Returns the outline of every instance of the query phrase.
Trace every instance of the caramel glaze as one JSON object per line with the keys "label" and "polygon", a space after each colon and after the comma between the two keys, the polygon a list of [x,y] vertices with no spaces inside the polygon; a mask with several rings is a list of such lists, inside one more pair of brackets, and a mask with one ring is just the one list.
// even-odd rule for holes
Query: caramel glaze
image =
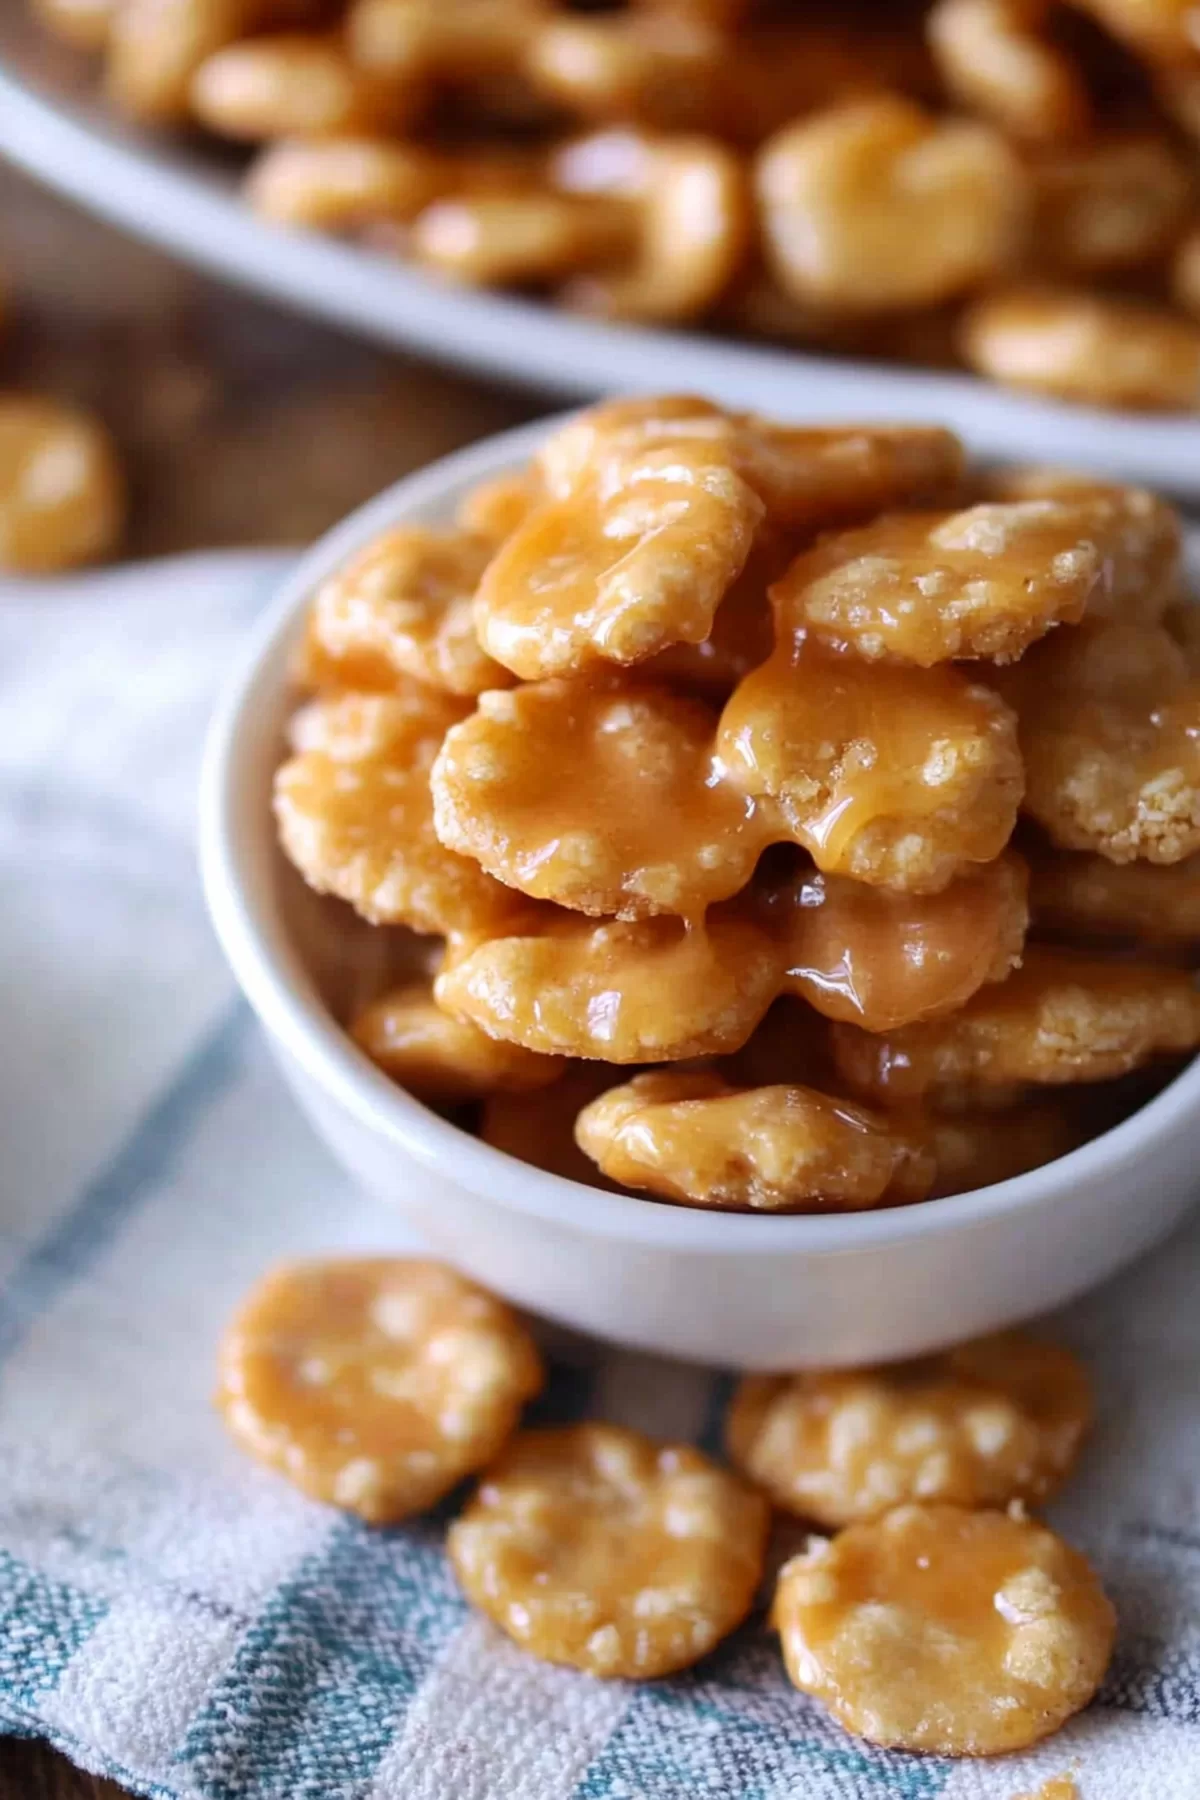
{"label": "caramel glaze", "polygon": [[717,738],[717,762],[733,782],[774,809],[779,828],[810,852],[821,871],[911,892],[936,892],[965,867],[998,857],[1012,832],[1024,785],[1014,715],[995,693],[949,665],[922,670],[840,654],[799,631],[741,683],[723,711]]}
{"label": "caramel glaze", "polygon": [[778,996],[797,995],[824,1016],[879,1032],[939,1016],[960,1006],[982,983],[1001,979],[1020,954],[1025,929],[1025,865],[1010,853],[932,896],[892,896],[846,881],[808,875],[772,893],[753,889],[687,922],[663,916],[637,921],[593,921],[561,909],[532,909],[527,929],[513,935],[463,942],[453,950],[437,988],[439,1003],[471,1019],[488,1033],[539,1051],[625,1063],[728,1053],[740,1049]]}
{"label": "caramel glaze", "polygon": [[690,919],[745,888],[764,849],[791,840],[809,851],[821,872],[901,894],[936,895],[960,874],[998,858],[1013,827],[1022,784],[1013,717],[996,695],[950,668],[917,671],[836,654],[800,638],[742,681],[718,721],[707,704],[661,685],[614,675],[555,679],[483,696],[475,712],[448,732],[431,774],[435,819],[440,842],[525,894],[599,917],[636,919],[664,913]]}

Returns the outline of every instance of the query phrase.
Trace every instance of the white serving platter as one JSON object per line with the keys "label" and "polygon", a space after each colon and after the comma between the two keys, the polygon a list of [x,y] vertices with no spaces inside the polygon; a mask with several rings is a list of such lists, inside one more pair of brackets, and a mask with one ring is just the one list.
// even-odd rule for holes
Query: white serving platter
{"label": "white serving platter", "polygon": [[223,278],[381,342],[573,399],[620,391],[685,390],[797,420],[847,418],[941,422],[961,432],[976,455],[1060,462],[1145,482],[1200,502],[1200,417],[1112,414],[1023,397],[969,378],[740,343],[704,334],[593,322],[530,300],[458,288],[374,254],[321,237],[283,231],[256,218],[238,199],[228,163],[195,145],[168,146],[115,124],[92,99],[78,59],[56,53],[24,14],[24,0],[0,2],[0,153],[92,211]]}

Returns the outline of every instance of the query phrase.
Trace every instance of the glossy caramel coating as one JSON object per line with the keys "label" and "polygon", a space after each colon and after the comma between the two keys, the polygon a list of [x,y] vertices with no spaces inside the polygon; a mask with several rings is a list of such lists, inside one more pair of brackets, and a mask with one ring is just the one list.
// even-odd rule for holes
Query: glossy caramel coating
{"label": "glossy caramel coating", "polygon": [[337,694],[310,702],[292,721],[293,755],[276,773],[274,803],[281,846],[312,888],[348,901],[365,918],[376,924],[404,924],[419,932],[441,933],[498,926],[514,909],[513,897],[472,862],[444,849],[434,831],[428,772],[448,728],[463,712],[462,702],[412,683],[387,695]]}
{"label": "glossy caramel coating", "polygon": [[[961,448],[948,432],[872,426],[839,430],[776,426],[751,416],[730,415],[685,396],[611,403],[585,412],[545,442],[538,459],[550,502],[534,510],[509,537],[482,582],[476,615],[482,641],[492,654],[524,678],[585,671],[597,662],[637,663],[667,652],[704,665],[703,645],[729,680],[764,658],[770,646],[758,583],[765,587],[783,561],[781,531],[860,516],[890,502],[931,496],[953,489],[961,474]],[[753,650],[733,654],[729,627],[737,617],[754,620]],[[759,527],[762,505],[774,530]]]}
{"label": "glossy caramel coating", "polygon": [[1191,674],[1185,654],[1165,629],[1097,620],[1039,646],[1004,678],[1004,691],[1018,712],[1026,775],[1025,807],[1060,848],[1097,851],[1115,862],[1177,863],[1200,849],[1200,679]]}
{"label": "glossy caramel coating", "polygon": [[726,1210],[779,1211],[848,1211],[921,1199],[928,1192],[935,1171],[932,1155],[919,1137],[866,1109],[798,1085],[735,1089],[716,1073],[653,1071],[609,1090],[580,1113],[575,1132],[580,1147],[615,1181],[682,1204]]}
{"label": "glossy caramel coating", "polygon": [[455,1104],[503,1090],[521,1092],[545,1086],[561,1077],[564,1065],[556,1058],[539,1056],[519,1046],[488,1037],[474,1025],[446,1013],[434,1003],[430,982],[412,982],[390,991],[357,1014],[349,1034],[377,1066],[416,1097],[433,1104]]}
{"label": "glossy caramel coating", "polygon": [[1025,1747],[1052,1733],[1092,1698],[1108,1664],[1115,1633],[1114,1611],[1086,1560],[1049,1530],[1016,1513],[973,1511],[951,1505],[904,1505],[873,1521],[856,1524],[786,1564],[780,1574],[772,1613],[789,1675],[797,1687],[823,1702],[844,1727],[877,1744],[943,1755],[992,1755]]}
{"label": "glossy caramel coating", "polygon": [[[431,774],[435,821],[441,842],[529,896],[600,916],[638,918],[664,911],[689,918],[745,887],[765,847],[790,835],[808,841],[770,796],[749,796],[714,755],[715,715],[702,703],[644,683],[595,678],[535,683],[481,697],[476,712],[448,732]],[[785,910],[791,906],[795,931],[782,950],[802,993],[831,1016],[908,1020],[959,1002],[985,979],[999,979],[1019,951],[1025,925],[1020,864],[1011,858],[962,875],[943,897],[892,895],[834,877],[797,886],[774,898],[772,910],[786,934]],[[885,990],[899,982],[902,990],[890,1003]],[[905,975],[922,997],[902,991]],[[871,787],[869,769],[856,785]]]}
{"label": "glossy caramel coating", "polygon": [[762,503],[719,448],[658,445],[607,463],[595,482],[570,499],[550,501],[536,510],[503,544],[484,575],[477,598],[476,621],[481,643],[494,658],[526,680],[577,672],[599,663],[635,664],[676,642],[697,643],[710,634],[716,609],[746,562],[763,512]]}
{"label": "glossy caramel coating", "polygon": [[17,574],[49,574],[99,560],[115,550],[126,519],[125,481],[115,446],[99,421],[79,410],[50,399],[15,393],[0,394],[0,569]]}
{"label": "glossy caramel coating", "polygon": [[870,660],[887,658],[927,667],[952,659],[987,657],[1003,663],[1014,659],[1057,624],[1078,622],[1093,594],[1104,585],[1107,544],[1088,510],[1054,498],[1010,503],[984,503],[953,514],[914,512],[882,515],[871,524],[827,538],[801,554],[771,591],[780,635],[807,630],[827,642]]}
{"label": "glossy caramel coating", "polygon": [[475,859],[496,878],[529,895],[594,915],[634,918],[665,912],[691,917],[744,888],[772,829],[753,799],[714,775],[712,750],[717,716],[707,705],[659,687],[625,681],[575,678],[526,684],[512,692],[484,694],[474,714],[448,733],[430,776],[436,827],[443,844]]}
{"label": "glossy caramel coating", "polygon": [[666,916],[631,922],[598,922],[567,913],[532,922],[523,935],[490,938],[453,955],[434,986],[438,1003],[492,1035],[540,1052],[622,1064],[677,1060],[737,1050],[750,1035],[778,989],[778,951],[768,935],[736,902],[690,925]]}
{"label": "glossy caramel coating", "polygon": [[426,1509],[496,1454],[517,1423],[522,1406],[543,1384],[539,1356],[525,1329],[507,1307],[441,1263],[383,1258],[309,1263],[282,1267],[258,1285],[230,1324],[222,1341],[217,1405],[238,1444],[316,1499],[351,1510],[372,1523],[389,1523]]}
{"label": "glossy caramel coating", "polygon": [[695,448],[726,452],[732,462],[738,430],[732,416],[716,404],[694,395],[669,393],[607,400],[579,411],[543,439],[534,454],[533,466],[549,497],[558,500],[572,499],[596,483],[611,487],[631,458],[668,443],[686,439]]}
{"label": "glossy caramel coating", "polygon": [[1092,1416],[1091,1389],[1084,1369],[1069,1351],[1013,1332],[977,1340],[925,1358],[861,1369],[743,1377],[726,1421],[726,1442],[733,1462],[783,1509],[831,1529],[873,1518],[906,1501],[950,1502],[967,1507],[1005,1506],[1014,1499],[1040,1504],[1058,1490],[1074,1464]]}
{"label": "glossy caramel coating", "polygon": [[1032,859],[1030,900],[1035,923],[1065,937],[1101,942],[1119,940],[1166,948],[1190,949],[1200,944],[1200,854],[1170,865],[1156,865],[1141,861],[1117,864],[1102,855],[1048,852]]}
{"label": "glossy caramel coating", "polygon": [[[1066,748],[1101,768],[1134,822],[1086,797],[1106,855],[1175,856],[1189,821],[1188,753],[1196,631],[1183,607],[1179,519],[1153,495],[1068,471],[1030,467],[964,480],[961,447],[944,431],[787,426],[681,394],[607,401],[576,415],[545,439],[532,464],[459,497],[453,528],[398,528],[367,546],[318,593],[298,672],[319,697],[298,716],[276,799],[284,848],[317,891],[339,894],[367,917],[440,938],[440,962],[356,1020],[356,1035],[383,1068],[437,1106],[478,1099],[483,1140],[569,1179],[694,1205],[751,1210],[868,1206],[973,1192],[1037,1168],[1074,1148],[1089,1128],[1079,1099],[1031,1099],[1031,1089],[1110,1080],[1200,1045],[1200,1004],[1186,975],[1161,955],[1142,966],[1029,946],[1028,868],[1011,841],[1029,764],[1030,812],[1080,799],[1061,775]],[[1142,939],[1179,960],[1193,939],[1186,864],[1159,892],[1139,871],[1064,852],[1025,829],[1016,841],[1038,864],[1037,925],[1045,935]],[[509,579],[532,667],[561,656],[570,673],[523,679],[481,645],[490,621],[477,593],[513,553]],[[554,520],[586,522],[588,555],[610,558],[616,612],[606,619],[594,570],[557,556]],[[696,499],[741,512],[742,543],[713,548]],[[1069,878],[1057,915],[1051,890],[1056,867]]]}
{"label": "glossy caramel coating", "polygon": [[312,602],[301,675],[308,685],[388,691],[400,674],[453,694],[474,696],[485,689],[507,686],[514,678],[481,649],[474,627],[473,599],[494,547],[489,540],[463,531],[408,526],[394,528],[369,543],[320,586]]}
{"label": "glossy caramel coating", "polygon": [[763,1498],[689,1446],[661,1444],[615,1426],[595,1423],[521,1433],[484,1477],[475,1497],[447,1534],[450,1559],[469,1600],[528,1651],[548,1661],[566,1664],[603,1678],[648,1679],[685,1668],[712,1650],[749,1612],[762,1572],[769,1513]]}
{"label": "glossy caramel coating", "polygon": [[990,861],[1002,851],[1011,833],[1024,781],[1012,714],[994,693],[948,665],[924,671],[843,655],[799,634],[741,684],[723,711],[717,747],[721,764],[747,794],[775,802],[791,834],[825,872],[909,892],[935,892],[972,863]]}
{"label": "glossy caramel coating", "polygon": [[952,495],[964,476],[963,444],[946,429],[928,426],[848,425],[832,427],[787,425],[753,414],[734,414],[688,394],[606,401],[579,414],[545,441],[535,461],[551,495],[568,499],[593,479],[612,480],[606,472],[613,460],[634,457],[658,444],[680,440],[721,448],[766,506],[768,522],[783,529],[808,530],[866,519],[891,506],[936,502]]}
{"label": "glossy caramel coating", "polygon": [[886,1106],[901,1106],[926,1099],[936,1103],[943,1088],[962,1094],[1015,1083],[1065,1084],[1106,1080],[1123,1075],[1159,1056],[1186,1053],[1200,1045],[1200,993],[1185,970],[1097,958],[1041,946],[1029,946],[1022,965],[1003,982],[984,987],[956,1014],[875,1036],[848,1024],[833,1027],[834,1057],[840,1075],[863,1099]]}
{"label": "glossy caramel coating", "polygon": [[1024,869],[1018,858],[1007,855],[930,896],[893,895],[840,879],[802,876],[771,892],[751,891],[686,924],[668,916],[595,923],[546,906],[488,941],[462,940],[439,979],[438,1001],[489,1033],[546,1053],[628,1063],[738,1052],[779,996],[800,995],[819,1013],[882,1031],[960,1007],[983,983],[1002,979],[1021,952],[1026,918]]}
{"label": "glossy caramel coating", "polygon": [[1025,868],[1019,857],[1008,851],[994,861],[960,875],[936,895],[896,894],[837,876],[809,873],[773,895],[768,909],[785,950],[785,986],[826,1017],[851,1022],[875,1033],[956,1010],[985,983],[1002,980],[1021,957],[1028,915]]}
{"label": "glossy caramel coating", "polygon": [[766,257],[781,285],[798,300],[870,314],[935,304],[967,291],[1006,268],[1019,249],[1026,221],[1027,185],[1019,163],[999,133],[983,122],[936,118],[902,96],[884,95],[832,107],[789,124],[760,151],[756,179]]}
{"label": "glossy caramel coating", "polygon": [[833,428],[779,425],[749,414],[743,422],[747,478],[763,496],[770,518],[797,531],[824,528],[864,518],[897,505],[935,504],[953,495],[964,474],[964,452],[960,441],[944,428],[929,426],[846,425]]}
{"label": "glossy caramel coating", "polygon": [[774,615],[766,590],[792,559],[792,537],[764,525],[758,532],[745,567],[718,605],[709,636],[697,643],[676,643],[638,667],[639,674],[676,690],[722,706],[744,676],[767,660],[774,646]]}
{"label": "glossy caramel coating", "polygon": [[1181,581],[1182,533],[1178,512],[1169,503],[1144,489],[1099,481],[1095,476],[1054,467],[1033,465],[1013,467],[989,474],[984,487],[988,497],[1009,503],[1051,498],[1087,510],[1088,525],[1104,548],[1104,576],[1088,597],[1087,616],[1134,623],[1155,624],[1178,595]]}

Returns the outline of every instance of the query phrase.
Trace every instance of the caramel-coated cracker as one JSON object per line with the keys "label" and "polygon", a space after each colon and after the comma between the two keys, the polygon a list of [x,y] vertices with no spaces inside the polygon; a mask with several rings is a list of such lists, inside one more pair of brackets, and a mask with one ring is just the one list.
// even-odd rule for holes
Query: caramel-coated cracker
{"label": "caramel-coated cracker", "polygon": [[507,1307],[441,1263],[381,1258],[291,1265],[275,1271],[250,1294],[226,1331],[221,1350],[218,1404],[229,1429],[243,1447],[311,1496],[355,1512],[372,1523],[391,1522],[425,1509],[496,1454],[516,1424],[523,1403],[542,1386],[540,1359],[525,1329]]}

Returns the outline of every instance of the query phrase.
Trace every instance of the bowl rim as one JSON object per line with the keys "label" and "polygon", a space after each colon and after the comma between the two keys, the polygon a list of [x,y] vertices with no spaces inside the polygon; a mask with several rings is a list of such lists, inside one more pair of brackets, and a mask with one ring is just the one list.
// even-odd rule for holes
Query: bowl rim
{"label": "bowl rim", "polygon": [[205,743],[199,795],[199,854],[204,893],[213,926],[240,987],[265,1027],[315,1084],[366,1128],[432,1172],[446,1174],[506,1209],[587,1235],[622,1239],[634,1245],[701,1254],[842,1255],[911,1242],[946,1231],[983,1227],[1003,1214],[1032,1212],[1102,1172],[1110,1179],[1200,1114],[1200,1054],[1156,1096],[1120,1123],[1047,1165],[986,1188],[897,1207],[833,1213],[752,1214],[698,1208],[593,1188],[523,1163],[433,1113],[377,1069],[337,1024],[271,910],[267,865],[275,847],[269,810],[260,806],[248,821],[242,769],[255,748],[255,719],[260,705],[271,712],[286,678],[288,652],[315,586],[379,531],[436,514],[467,485],[510,470],[571,413],[557,413],[480,441],[397,481],[331,529],[294,565],[251,634],[218,703]]}

